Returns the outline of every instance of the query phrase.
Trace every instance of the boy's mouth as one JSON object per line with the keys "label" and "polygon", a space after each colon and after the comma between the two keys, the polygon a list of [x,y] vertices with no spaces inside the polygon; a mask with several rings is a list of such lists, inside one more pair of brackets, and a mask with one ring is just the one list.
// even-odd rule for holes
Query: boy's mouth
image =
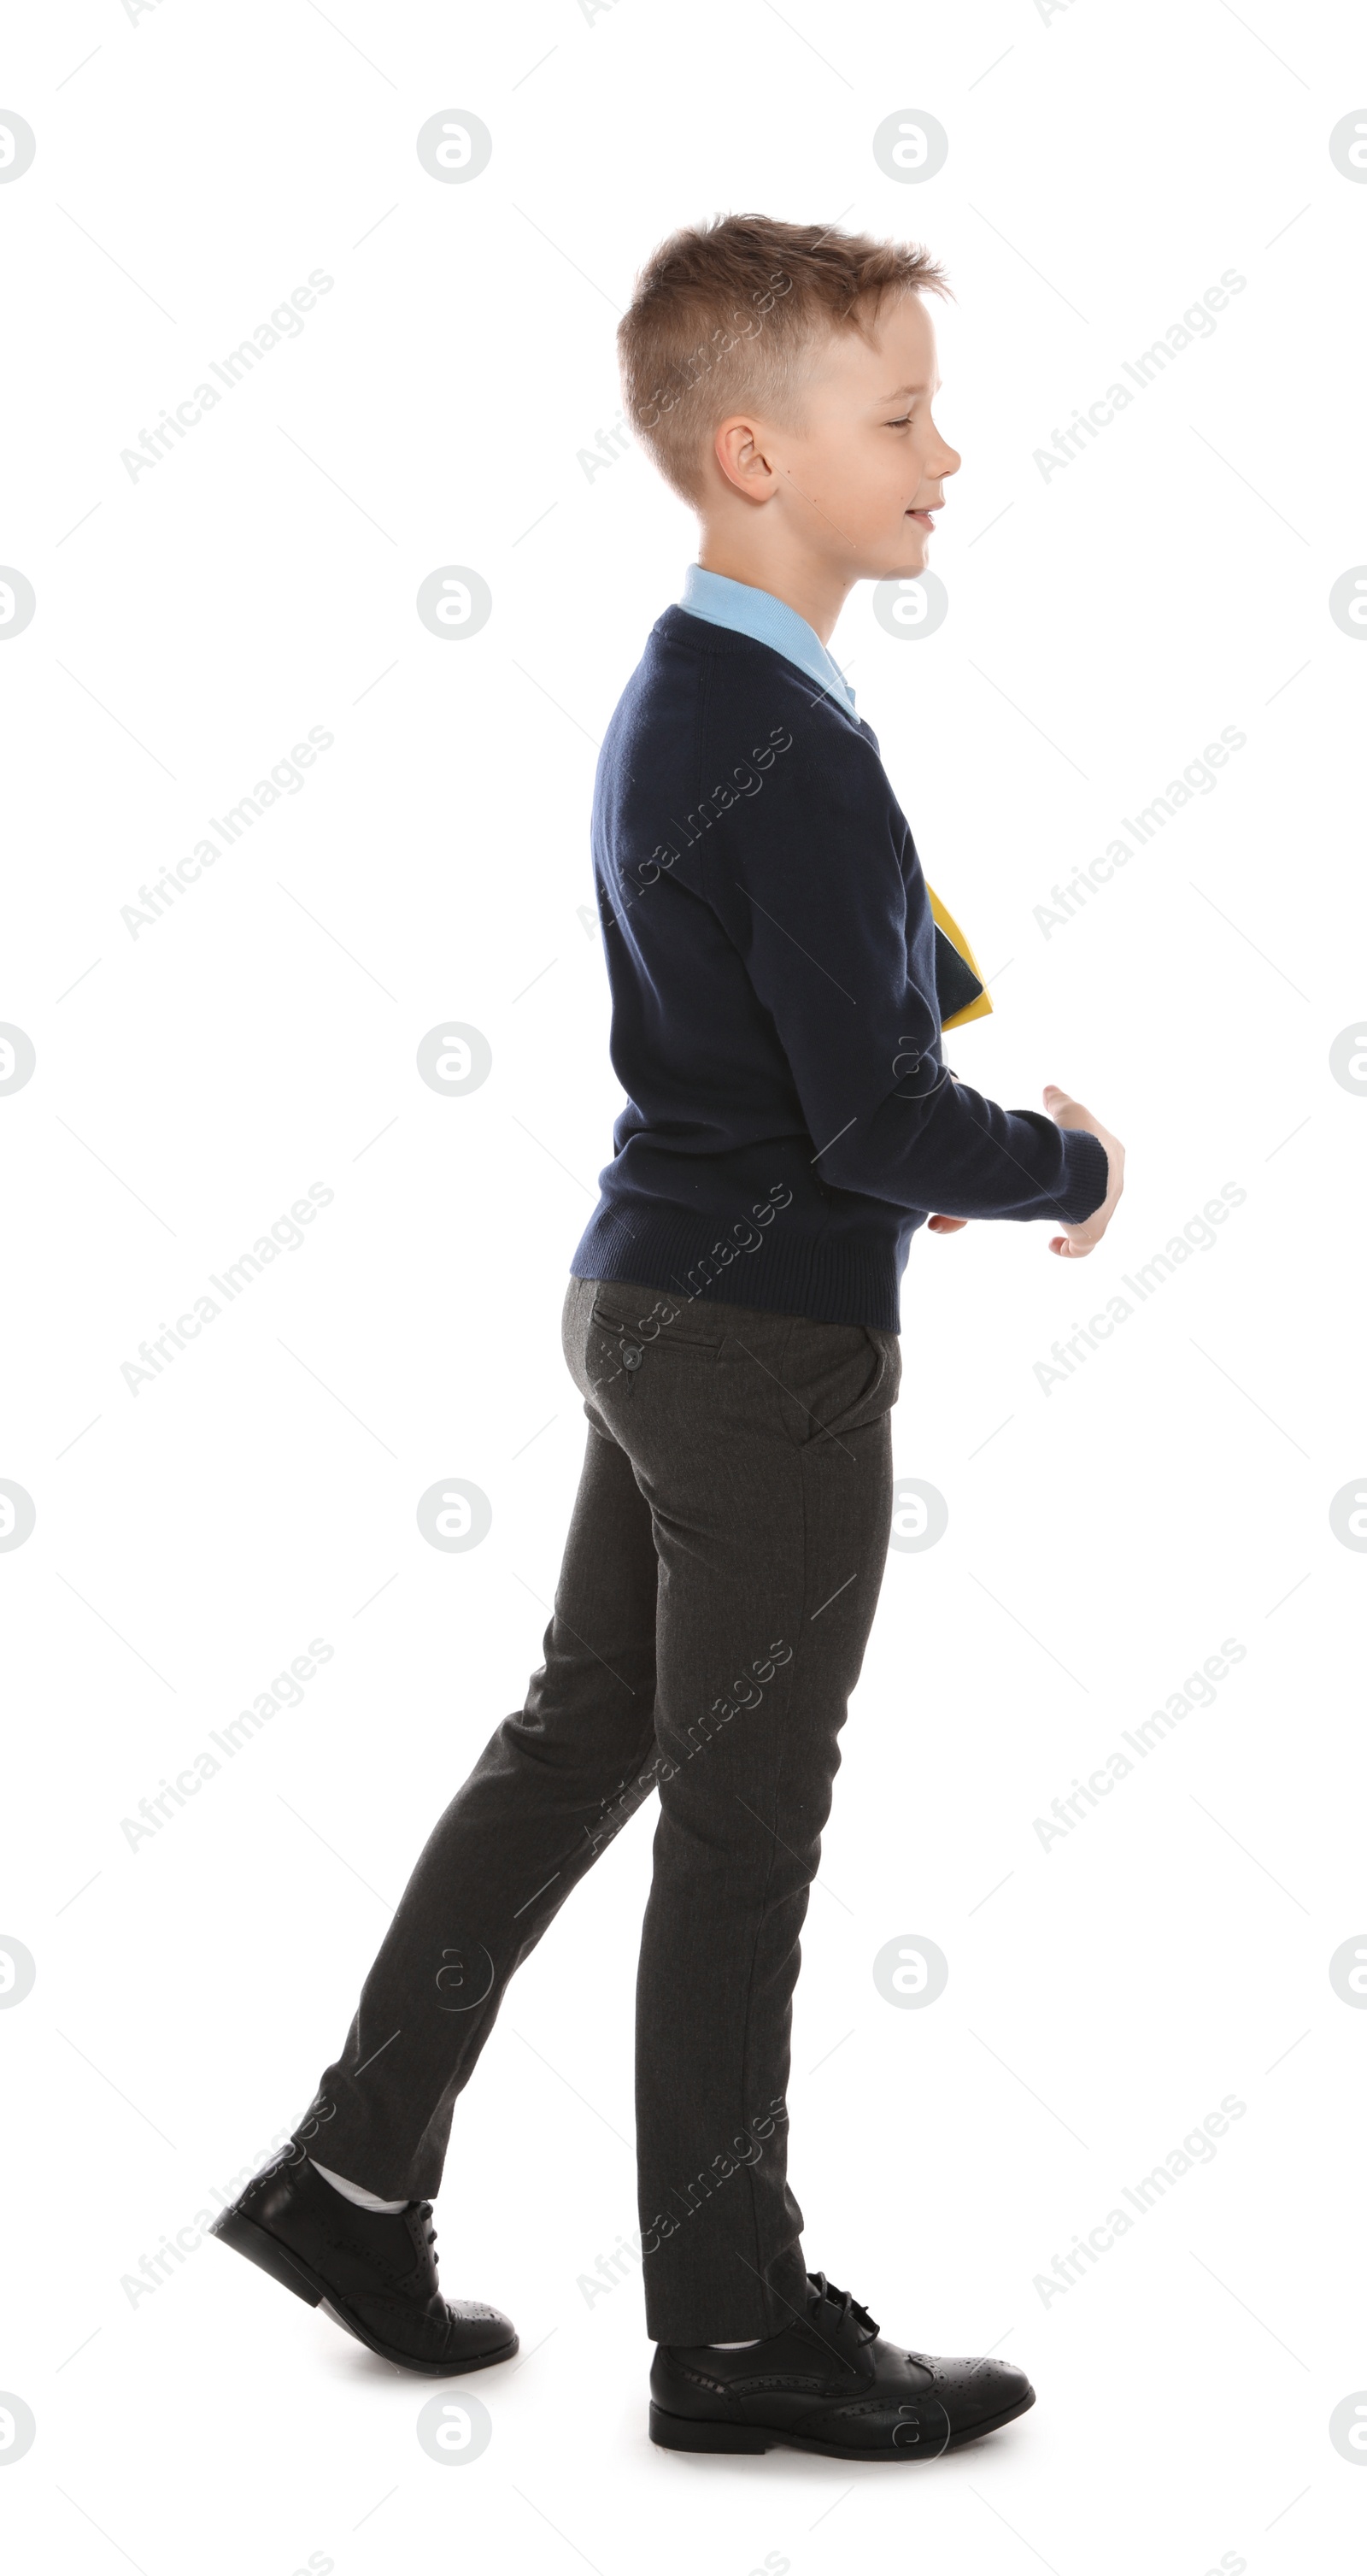
{"label": "boy's mouth", "polygon": [[[934,529],[935,523],[934,510],[930,508],[922,509],[909,509],[905,514],[930,529]],[[944,505],[933,505],[938,508]]]}

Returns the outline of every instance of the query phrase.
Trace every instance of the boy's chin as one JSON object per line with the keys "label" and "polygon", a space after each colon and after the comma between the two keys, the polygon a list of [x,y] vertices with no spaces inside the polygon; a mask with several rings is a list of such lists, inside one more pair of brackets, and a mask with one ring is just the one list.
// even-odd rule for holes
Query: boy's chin
{"label": "boy's chin", "polygon": [[882,577],[890,579],[903,579],[917,576],[927,568],[929,542],[927,533],[923,532],[908,540],[904,548],[899,551],[897,558]]}

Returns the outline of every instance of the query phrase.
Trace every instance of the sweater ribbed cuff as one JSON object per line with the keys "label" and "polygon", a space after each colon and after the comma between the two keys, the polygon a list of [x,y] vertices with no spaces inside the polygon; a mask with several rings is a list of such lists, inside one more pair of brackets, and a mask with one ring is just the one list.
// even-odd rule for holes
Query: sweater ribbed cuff
{"label": "sweater ribbed cuff", "polygon": [[1063,1130],[1068,1179],[1066,1190],[1059,1195],[1059,1204],[1065,1211],[1065,1223],[1081,1224],[1102,1205],[1109,1187],[1109,1155],[1100,1140],[1086,1130]]}

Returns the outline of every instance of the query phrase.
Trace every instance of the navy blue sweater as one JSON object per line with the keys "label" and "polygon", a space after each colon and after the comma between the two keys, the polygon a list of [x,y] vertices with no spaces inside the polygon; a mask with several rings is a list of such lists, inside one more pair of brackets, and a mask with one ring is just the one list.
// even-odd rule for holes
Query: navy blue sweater
{"label": "navy blue sweater", "polygon": [[957,1079],[943,1063],[932,916],[914,839],[887,780],[873,730],[774,648],[670,605],[658,619],[610,721],[598,763],[591,830],[595,885],[612,997],[611,1060],[626,1095],[595,1211],[571,1259],[572,1276],[639,1281],[677,1294],[900,1331],[899,1285],[913,1233],[928,1213],[1077,1223],[1102,1203],[1108,1182],[1104,1146],[1035,1112],[1007,1112]]}

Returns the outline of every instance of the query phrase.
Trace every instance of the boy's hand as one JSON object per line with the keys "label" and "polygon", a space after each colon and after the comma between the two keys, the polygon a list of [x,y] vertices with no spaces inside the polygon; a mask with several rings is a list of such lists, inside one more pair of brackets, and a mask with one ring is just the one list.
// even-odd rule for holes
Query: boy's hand
{"label": "boy's hand", "polygon": [[927,1221],[927,1230],[942,1234],[947,1234],[961,1229],[968,1221],[940,1214],[930,1215]]}
{"label": "boy's hand", "polygon": [[1046,1086],[1043,1095],[1045,1109],[1060,1127],[1083,1130],[1095,1136],[1107,1151],[1109,1170],[1108,1190],[1104,1201],[1087,1219],[1051,1239],[1048,1249],[1064,1258],[1084,1257],[1102,1240],[1123,1188],[1124,1148],[1090,1111],[1055,1085]]}

